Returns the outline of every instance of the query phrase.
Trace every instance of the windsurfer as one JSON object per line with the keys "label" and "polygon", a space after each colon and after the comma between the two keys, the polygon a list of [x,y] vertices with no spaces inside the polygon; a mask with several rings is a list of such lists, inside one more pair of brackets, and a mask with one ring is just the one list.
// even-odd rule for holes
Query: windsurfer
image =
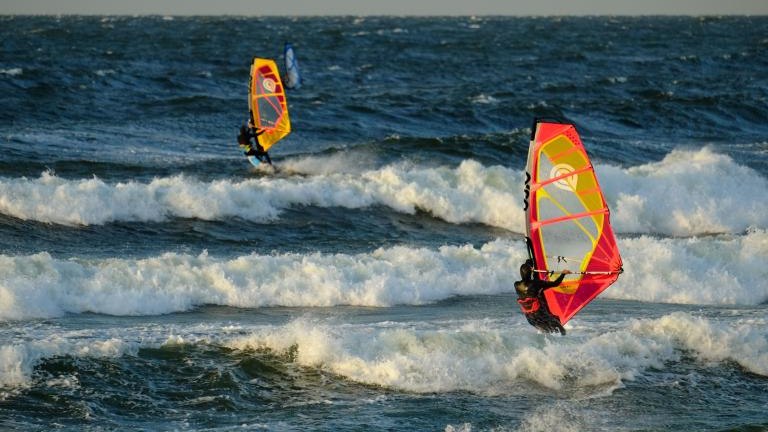
{"label": "windsurfer", "polygon": [[515,282],[514,286],[518,296],[518,301],[526,318],[530,324],[539,329],[548,333],[560,332],[561,336],[567,334],[558,318],[550,313],[544,294],[544,290],[555,287],[561,284],[566,274],[571,274],[569,270],[563,270],[558,278],[553,281],[545,281],[533,277],[533,261],[529,258],[520,268],[521,280]]}
{"label": "windsurfer", "polygon": [[[248,156],[254,156],[260,161],[272,165],[272,161],[268,154],[259,143],[257,137],[265,131],[254,128],[252,120],[249,120],[248,127],[241,125],[239,134],[238,135],[238,145],[244,149],[244,154]],[[254,142],[250,141],[253,139]]]}

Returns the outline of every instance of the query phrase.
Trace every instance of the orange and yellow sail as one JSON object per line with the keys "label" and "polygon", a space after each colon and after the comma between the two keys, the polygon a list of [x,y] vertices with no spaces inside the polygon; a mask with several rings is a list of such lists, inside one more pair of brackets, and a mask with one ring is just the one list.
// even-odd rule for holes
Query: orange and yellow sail
{"label": "orange and yellow sail", "polygon": [[527,165],[525,209],[529,252],[534,261],[535,277],[552,280],[559,276],[558,271],[567,268],[575,273],[567,276],[559,287],[544,292],[550,312],[564,324],[617,279],[622,270],[622,262],[609,218],[610,213],[588,155],[573,125],[537,121],[534,126]]}
{"label": "orange and yellow sail", "polygon": [[256,138],[265,151],[290,133],[291,128],[284,88],[277,66],[273,60],[260,58],[254,58],[251,67],[249,85],[249,110],[254,124],[258,130],[265,131]]}

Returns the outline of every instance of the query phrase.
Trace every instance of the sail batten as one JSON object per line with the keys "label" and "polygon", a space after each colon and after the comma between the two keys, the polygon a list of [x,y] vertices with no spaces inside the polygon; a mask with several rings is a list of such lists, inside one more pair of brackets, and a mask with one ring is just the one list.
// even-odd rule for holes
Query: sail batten
{"label": "sail batten", "polygon": [[590,217],[600,214],[604,214],[608,213],[608,208],[604,209],[601,209],[589,212],[585,212],[576,214],[549,219],[536,222],[536,226],[541,226],[554,223],[558,223],[570,220],[576,221],[578,219]]}
{"label": "sail batten", "polygon": [[[526,227],[530,255],[534,262],[536,276],[545,281],[555,279],[557,272],[566,268],[573,271],[558,288],[546,290],[545,295],[550,312],[564,324],[617,279],[622,270],[622,262],[610,222],[610,212],[606,203],[589,157],[573,125],[564,123],[537,122],[529,149],[526,182]],[[562,257],[572,257],[567,260]]]}

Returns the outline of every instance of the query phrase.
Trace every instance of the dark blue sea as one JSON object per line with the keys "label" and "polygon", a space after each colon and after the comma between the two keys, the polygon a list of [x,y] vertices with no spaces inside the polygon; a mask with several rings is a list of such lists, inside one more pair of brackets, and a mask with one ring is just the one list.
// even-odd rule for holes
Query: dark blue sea
{"label": "dark blue sea", "polygon": [[[24,431],[505,431],[768,431],[768,17],[396,18],[370,17],[0,17],[0,429]],[[566,325],[566,337],[541,334],[525,322],[511,287],[526,254],[522,203],[525,162],[534,116],[572,120],[592,158],[609,206],[626,273]],[[293,132],[269,151],[277,169],[252,168],[236,144],[237,128],[246,121],[249,66],[253,55],[281,60],[283,43],[294,44],[304,86],[287,94]]]}

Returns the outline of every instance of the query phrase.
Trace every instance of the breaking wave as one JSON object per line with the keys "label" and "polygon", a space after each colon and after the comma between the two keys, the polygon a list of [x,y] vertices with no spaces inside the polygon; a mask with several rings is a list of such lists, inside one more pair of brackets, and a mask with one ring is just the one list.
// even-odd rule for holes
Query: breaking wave
{"label": "breaking wave", "polygon": [[[208,220],[236,217],[256,221],[273,221],[287,208],[298,206],[338,207],[355,209],[381,204],[406,214],[422,210],[451,223],[479,223],[524,233],[524,214],[521,207],[523,175],[521,171],[498,166],[486,167],[473,160],[466,160],[456,167],[428,167],[402,163],[372,169],[331,171],[328,166],[341,167],[333,158],[313,157],[287,161],[284,170],[302,175],[253,178],[244,180],[225,179],[208,182],[181,175],[154,179],[147,183],[133,181],[108,183],[99,179],[67,180],[47,172],[35,179],[20,178],[0,179],[0,212],[20,219],[67,225],[98,225],[118,221],[163,221],[175,218],[193,218]],[[749,168],[737,164],[730,158],[705,148],[697,151],[675,151],[659,162],[627,168],[604,165],[596,167],[611,211],[617,233],[654,234],[684,236],[718,233],[741,233],[751,227],[768,228],[768,181]],[[743,197],[749,190],[749,200]]]}

